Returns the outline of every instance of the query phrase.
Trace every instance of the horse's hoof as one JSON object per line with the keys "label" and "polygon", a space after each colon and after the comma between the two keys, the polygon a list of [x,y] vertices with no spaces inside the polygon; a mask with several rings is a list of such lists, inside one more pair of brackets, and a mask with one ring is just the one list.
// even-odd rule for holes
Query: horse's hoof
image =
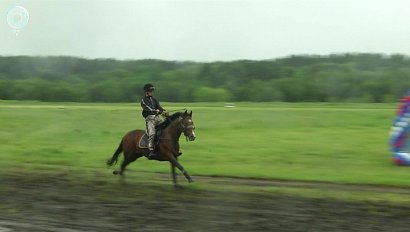
{"label": "horse's hoof", "polygon": [[174,188],[177,189],[183,189],[183,186],[182,186],[178,184],[174,184]]}
{"label": "horse's hoof", "polygon": [[192,179],[188,179],[189,184],[190,183],[193,183],[195,181]]}
{"label": "horse's hoof", "polygon": [[114,176],[115,175],[119,174],[118,171],[113,171]]}

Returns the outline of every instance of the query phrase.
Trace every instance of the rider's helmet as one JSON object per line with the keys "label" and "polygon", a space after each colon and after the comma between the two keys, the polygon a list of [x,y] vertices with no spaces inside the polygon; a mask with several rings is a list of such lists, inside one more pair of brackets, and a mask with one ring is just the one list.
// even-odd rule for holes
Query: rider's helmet
{"label": "rider's helmet", "polygon": [[148,92],[154,90],[155,88],[152,84],[148,83],[146,84],[145,84],[143,88],[144,90],[144,92]]}

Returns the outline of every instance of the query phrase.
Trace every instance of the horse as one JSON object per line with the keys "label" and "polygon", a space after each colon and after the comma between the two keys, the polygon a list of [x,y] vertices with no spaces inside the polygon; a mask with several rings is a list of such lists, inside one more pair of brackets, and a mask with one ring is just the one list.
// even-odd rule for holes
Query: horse
{"label": "horse", "polygon": [[[185,112],[177,112],[172,115],[167,117],[164,121],[157,126],[157,129],[161,131],[157,137],[157,142],[154,150],[157,155],[152,160],[163,161],[169,161],[171,165],[171,173],[174,186],[177,186],[177,176],[175,171],[175,167],[179,169],[189,182],[190,183],[194,181],[184,168],[178,161],[178,157],[183,153],[180,153],[179,139],[182,133],[186,136],[187,141],[194,141],[196,137],[194,132],[195,128],[192,118],[192,110],[189,114],[186,109]],[[124,135],[117,149],[111,158],[107,160],[106,164],[110,167],[117,163],[119,155],[123,152],[124,157],[119,170],[112,171],[114,175],[123,175],[127,165],[141,157],[149,154],[148,148],[139,145],[141,139],[145,134],[145,130],[136,129],[128,132]]]}

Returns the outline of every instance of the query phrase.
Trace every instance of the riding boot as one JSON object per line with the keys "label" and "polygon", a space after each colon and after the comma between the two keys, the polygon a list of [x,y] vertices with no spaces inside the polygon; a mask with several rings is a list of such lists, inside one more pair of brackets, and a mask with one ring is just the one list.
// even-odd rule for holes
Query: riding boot
{"label": "riding boot", "polygon": [[149,151],[149,154],[147,156],[148,159],[152,159],[155,158],[156,154],[154,151],[154,149],[153,142],[149,141],[148,145],[150,153]]}

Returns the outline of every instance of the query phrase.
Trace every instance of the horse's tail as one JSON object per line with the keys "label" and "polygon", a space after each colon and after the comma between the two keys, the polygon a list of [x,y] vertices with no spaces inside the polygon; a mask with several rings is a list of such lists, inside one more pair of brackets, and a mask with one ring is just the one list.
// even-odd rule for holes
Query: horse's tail
{"label": "horse's tail", "polygon": [[119,154],[123,151],[123,141],[122,139],[117,149],[111,158],[107,160],[106,164],[109,166],[113,166],[112,165],[117,163],[118,158]]}

